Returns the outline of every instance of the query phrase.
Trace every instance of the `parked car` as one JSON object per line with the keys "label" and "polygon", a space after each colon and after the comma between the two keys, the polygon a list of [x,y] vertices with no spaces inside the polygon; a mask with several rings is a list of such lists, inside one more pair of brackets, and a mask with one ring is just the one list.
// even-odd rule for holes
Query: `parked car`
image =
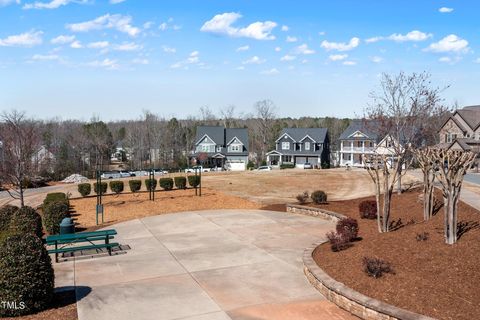
{"label": "parked car", "polygon": [[158,175],[164,175],[170,173],[166,170],[162,169],[154,169],[155,174]]}
{"label": "parked car", "polygon": [[305,162],[303,168],[306,169],[313,169],[313,165],[310,163],[306,162],[306,164]]}
{"label": "parked car", "polygon": [[197,166],[193,167],[185,169],[185,173],[195,173],[195,170],[203,172],[207,172],[211,171],[207,168],[203,168],[203,166]]}
{"label": "parked car", "polygon": [[271,171],[272,169],[272,167],[270,166],[261,166],[259,167],[258,167],[257,171]]}
{"label": "parked car", "polygon": [[214,167],[210,168],[210,171],[224,171],[224,168],[222,167]]}
{"label": "parked car", "polygon": [[144,170],[139,170],[132,172],[135,174],[133,175],[139,177],[142,176],[148,176],[149,174],[149,172]]}
{"label": "parked car", "polygon": [[102,179],[116,179],[121,178],[121,176],[120,172],[116,171],[106,171],[102,173],[101,176]]}
{"label": "parked car", "polygon": [[132,176],[132,173],[128,171],[120,170],[122,171],[119,171],[120,176],[121,178],[130,177]]}

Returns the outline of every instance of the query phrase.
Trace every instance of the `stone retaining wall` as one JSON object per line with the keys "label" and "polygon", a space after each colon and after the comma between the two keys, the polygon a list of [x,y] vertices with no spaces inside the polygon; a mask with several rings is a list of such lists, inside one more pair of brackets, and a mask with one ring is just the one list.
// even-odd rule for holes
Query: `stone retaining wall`
{"label": "stone retaining wall", "polygon": [[[369,320],[435,320],[435,319],[393,306],[383,302],[364,295],[354,290],[335,280],[322,270],[313,259],[313,254],[315,250],[321,243],[317,243],[305,250],[303,256],[304,272],[309,282],[330,301],[352,314],[357,316],[362,319]],[[321,218],[336,222],[340,219],[345,218],[346,216],[333,212],[317,208],[291,204],[287,204],[286,207],[287,212],[298,213]]]}

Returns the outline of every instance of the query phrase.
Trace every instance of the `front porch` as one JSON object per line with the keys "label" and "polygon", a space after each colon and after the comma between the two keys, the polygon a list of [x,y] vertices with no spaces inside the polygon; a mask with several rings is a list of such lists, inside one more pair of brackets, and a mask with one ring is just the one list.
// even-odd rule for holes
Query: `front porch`
{"label": "front porch", "polygon": [[317,155],[284,155],[277,151],[274,151],[267,153],[267,165],[274,167],[278,167],[283,164],[291,164],[297,167],[302,168],[305,163],[309,163],[315,166],[319,166],[321,163],[321,158]]}

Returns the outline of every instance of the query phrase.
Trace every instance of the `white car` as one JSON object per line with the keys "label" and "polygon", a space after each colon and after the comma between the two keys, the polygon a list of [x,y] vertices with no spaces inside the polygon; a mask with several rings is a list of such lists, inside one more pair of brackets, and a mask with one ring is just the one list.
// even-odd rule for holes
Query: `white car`
{"label": "white car", "polygon": [[103,172],[101,176],[102,179],[116,179],[121,178],[121,176],[120,172],[116,171],[106,171],[108,172]]}
{"label": "white car", "polygon": [[203,168],[202,166],[198,166],[194,167],[185,169],[185,173],[195,173],[195,169],[196,170],[198,174],[199,171],[203,172],[207,172],[211,171],[207,168]]}
{"label": "white car", "polygon": [[271,171],[272,169],[272,167],[270,166],[261,166],[257,168],[257,171]]}

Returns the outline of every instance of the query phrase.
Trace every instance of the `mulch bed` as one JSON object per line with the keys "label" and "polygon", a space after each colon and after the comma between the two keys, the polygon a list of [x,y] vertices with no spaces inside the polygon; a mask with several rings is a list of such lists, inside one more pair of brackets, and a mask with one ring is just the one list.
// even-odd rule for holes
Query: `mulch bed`
{"label": "mulch bed", "polygon": [[[359,240],[354,242],[353,246],[341,252],[332,252],[328,243],[323,244],[315,250],[314,259],[330,276],[361,293],[399,307],[439,319],[471,320],[479,318],[480,302],[480,212],[463,203],[459,203],[459,224],[462,230],[460,238],[455,245],[445,245],[443,234],[443,208],[428,222],[423,222],[422,203],[418,200],[421,190],[413,190],[400,195],[394,195],[392,206],[392,221],[400,221],[398,229],[392,232],[380,234],[375,220],[359,219],[358,206],[362,200],[375,198],[371,197],[346,201],[331,202],[319,207],[355,218],[359,224]],[[395,274],[388,274],[376,279],[368,276],[363,270],[362,261],[364,257],[376,257],[391,263]],[[424,232],[428,233],[428,240],[416,241],[416,235]],[[441,199],[439,191],[436,198]]]}
{"label": "mulch bed", "polygon": [[16,320],[77,320],[78,318],[76,304],[75,291],[72,290],[63,292],[55,293],[51,308],[48,309],[35,314],[19,317],[11,317],[3,318],[1,319]]}

